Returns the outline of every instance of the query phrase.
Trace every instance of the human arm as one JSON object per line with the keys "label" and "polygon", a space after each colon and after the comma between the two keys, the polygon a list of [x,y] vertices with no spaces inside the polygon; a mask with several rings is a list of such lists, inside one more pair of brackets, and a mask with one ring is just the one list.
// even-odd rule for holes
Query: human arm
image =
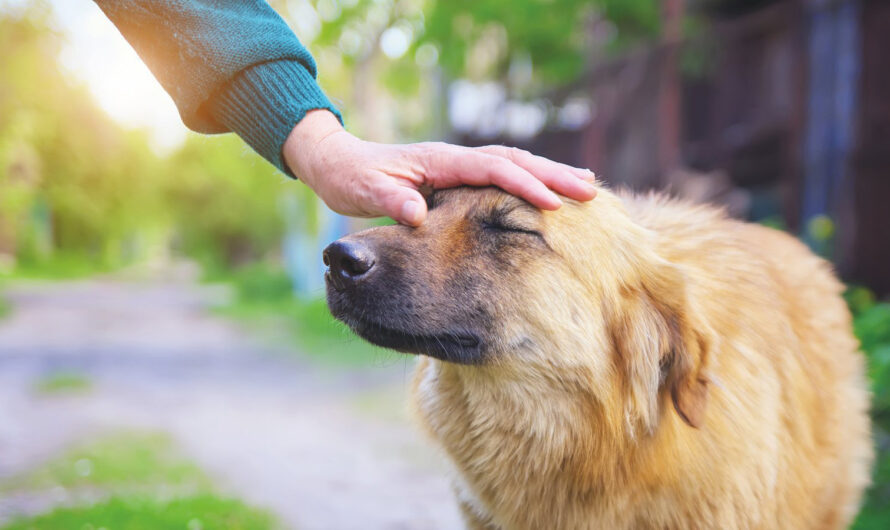
{"label": "human arm", "polygon": [[312,57],[283,20],[264,0],[221,1],[217,0],[94,0],[137,52],[175,102],[183,121],[190,129],[204,133],[235,132],[263,157],[283,171],[289,171],[281,156],[281,147],[293,128],[310,109],[326,109],[339,117],[337,111],[315,81],[316,65]]}

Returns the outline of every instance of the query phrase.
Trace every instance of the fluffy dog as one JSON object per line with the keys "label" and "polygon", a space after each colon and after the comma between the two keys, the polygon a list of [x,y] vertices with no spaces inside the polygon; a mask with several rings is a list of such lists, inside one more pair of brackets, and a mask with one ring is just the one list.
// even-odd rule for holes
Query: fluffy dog
{"label": "fluffy dog", "polygon": [[715,209],[672,201],[659,196],[621,196],[602,188],[594,202],[568,203],[556,212],[541,212],[525,202],[494,189],[460,189],[434,193],[428,220],[421,228],[394,226],[371,229],[335,242],[325,252],[329,305],[334,315],[371,343],[420,356],[413,387],[413,402],[421,423],[455,464],[457,497],[469,528],[511,529],[766,528],[782,529],[843,528],[852,522],[868,479],[872,456],[864,362],[851,331],[851,318],[829,265],[792,237],[764,227],[731,220]]}

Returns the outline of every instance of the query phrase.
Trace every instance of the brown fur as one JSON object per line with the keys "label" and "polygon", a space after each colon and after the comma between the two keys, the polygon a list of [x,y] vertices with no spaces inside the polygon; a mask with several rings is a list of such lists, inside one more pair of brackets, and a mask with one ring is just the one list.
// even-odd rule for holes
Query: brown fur
{"label": "brown fur", "polygon": [[[542,213],[515,204],[518,200],[490,190],[450,192],[424,228],[413,231],[400,227],[373,230],[364,236],[388,253],[397,248],[413,288],[394,287],[392,296],[415,303],[422,296],[432,300],[430,314],[458,314],[460,307],[474,307],[491,321],[484,361],[460,364],[420,356],[412,391],[418,419],[455,464],[457,497],[470,528],[512,529],[759,528],[783,529],[840,528],[848,526],[858,509],[872,457],[863,360],[851,331],[851,319],[829,265],[792,237],[771,229],[730,220],[714,209],[650,197],[618,196],[602,188],[596,200]],[[542,235],[542,241],[515,233],[487,243],[473,225],[476,214],[512,204],[511,220]],[[414,309],[410,322],[425,322],[423,309]],[[454,285],[471,284],[456,301]]]}

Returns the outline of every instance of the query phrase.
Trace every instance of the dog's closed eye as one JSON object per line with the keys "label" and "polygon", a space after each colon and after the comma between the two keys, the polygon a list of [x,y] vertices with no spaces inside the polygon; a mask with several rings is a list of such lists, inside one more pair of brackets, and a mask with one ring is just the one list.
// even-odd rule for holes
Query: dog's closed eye
{"label": "dog's closed eye", "polygon": [[525,227],[500,217],[493,217],[493,218],[481,220],[481,223],[483,230],[491,232],[516,233],[529,235],[544,238],[540,231]]}
{"label": "dog's closed eye", "polygon": [[483,231],[494,233],[506,233],[523,234],[544,239],[544,235],[539,231],[529,227],[510,219],[504,215],[496,215],[483,219],[481,222]]}

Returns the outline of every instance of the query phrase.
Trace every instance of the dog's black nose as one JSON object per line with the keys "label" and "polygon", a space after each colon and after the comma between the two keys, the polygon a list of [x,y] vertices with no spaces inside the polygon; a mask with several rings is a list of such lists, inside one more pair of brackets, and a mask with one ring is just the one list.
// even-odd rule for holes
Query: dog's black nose
{"label": "dog's black nose", "polygon": [[339,240],[329,245],[323,252],[323,261],[330,269],[328,276],[337,288],[344,288],[352,284],[368,273],[373,267],[375,263],[375,258],[371,248],[359,242]]}

